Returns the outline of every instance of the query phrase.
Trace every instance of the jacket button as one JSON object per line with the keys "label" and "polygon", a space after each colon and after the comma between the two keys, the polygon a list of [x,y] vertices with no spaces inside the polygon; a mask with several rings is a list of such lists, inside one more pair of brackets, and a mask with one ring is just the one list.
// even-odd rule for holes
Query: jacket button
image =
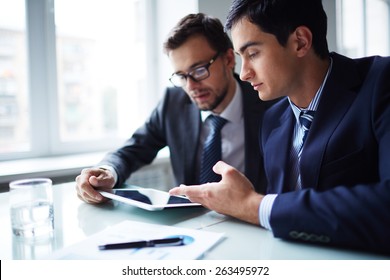
{"label": "jacket button", "polygon": [[305,232],[290,231],[289,236],[293,239],[297,239],[305,241],[315,242],[328,243],[330,242],[330,238],[327,236],[323,235],[309,234]]}

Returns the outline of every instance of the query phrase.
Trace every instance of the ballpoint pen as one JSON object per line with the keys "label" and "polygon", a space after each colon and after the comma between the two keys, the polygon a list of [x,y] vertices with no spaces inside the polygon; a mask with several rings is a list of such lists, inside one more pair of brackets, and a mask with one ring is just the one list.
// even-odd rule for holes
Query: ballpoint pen
{"label": "ballpoint pen", "polygon": [[174,246],[180,246],[185,244],[184,242],[184,238],[179,236],[179,237],[156,239],[140,241],[129,242],[121,243],[117,243],[100,245],[98,246],[99,250],[123,249],[136,248],[153,247]]}

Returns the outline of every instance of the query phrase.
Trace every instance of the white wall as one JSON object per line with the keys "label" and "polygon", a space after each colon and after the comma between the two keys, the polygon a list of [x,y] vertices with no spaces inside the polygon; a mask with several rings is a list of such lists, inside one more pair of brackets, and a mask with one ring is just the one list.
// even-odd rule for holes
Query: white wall
{"label": "white wall", "polygon": [[[157,89],[160,95],[162,94],[164,89],[168,86],[172,86],[168,80],[172,72],[172,68],[169,61],[168,57],[163,53],[163,44],[167,36],[171,29],[175,26],[178,21],[186,15],[190,13],[198,13],[198,0],[166,0],[160,1],[156,0],[156,33],[156,40],[157,52],[156,64],[158,68],[156,78],[159,77]],[[154,79],[150,81],[154,81]]]}
{"label": "white wall", "polygon": [[323,5],[328,17],[328,31],[327,35],[328,45],[330,51],[338,51],[337,48],[337,43],[336,24],[336,0],[323,0]]}
{"label": "white wall", "polygon": [[227,0],[198,0],[199,4],[199,12],[202,12],[211,16],[213,16],[219,18],[223,24],[225,24],[227,15],[230,8],[231,1]]}

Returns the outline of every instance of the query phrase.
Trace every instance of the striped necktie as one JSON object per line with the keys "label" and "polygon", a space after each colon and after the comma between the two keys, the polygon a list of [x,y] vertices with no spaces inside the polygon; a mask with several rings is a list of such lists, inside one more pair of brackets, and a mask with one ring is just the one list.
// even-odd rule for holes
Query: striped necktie
{"label": "striped necktie", "polygon": [[301,112],[301,114],[299,118],[300,119],[300,123],[304,132],[304,135],[302,141],[302,147],[305,141],[309,130],[313,120],[315,111],[307,111],[305,112]]}
{"label": "striped necktie", "polygon": [[200,173],[200,183],[215,182],[220,181],[221,176],[216,174],[211,168],[220,160],[222,156],[221,145],[221,136],[220,132],[223,126],[226,124],[227,120],[221,117],[213,115],[210,115],[206,120],[210,125],[210,132],[206,139],[204,143],[202,154],[201,168]]}
{"label": "striped necktie", "polygon": [[303,148],[305,142],[311,125],[313,120],[315,111],[311,111],[307,110],[309,111],[302,111],[299,117],[299,121],[303,134],[301,143],[296,149],[292,157],[293,166],[292,171],[292,180],[294,186],[295,184],[296,189],[301,189],[302,187],[300,172],[299,169],[301,156]]}

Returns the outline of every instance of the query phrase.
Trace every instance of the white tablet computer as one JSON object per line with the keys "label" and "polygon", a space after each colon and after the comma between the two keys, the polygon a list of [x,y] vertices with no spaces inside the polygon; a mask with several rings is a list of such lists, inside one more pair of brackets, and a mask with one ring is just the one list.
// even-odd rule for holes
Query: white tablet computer
{"label": "white tablet computer", "polygon": [[125,189],[120,188],[103,191],[99,191],[103,196],[118,201],[151,211],[162,210],[168,208],[202,206],[198,203],[193,203],[188,199],[184,197],[180,196],[172,196],[167,192],[149,188]]}

